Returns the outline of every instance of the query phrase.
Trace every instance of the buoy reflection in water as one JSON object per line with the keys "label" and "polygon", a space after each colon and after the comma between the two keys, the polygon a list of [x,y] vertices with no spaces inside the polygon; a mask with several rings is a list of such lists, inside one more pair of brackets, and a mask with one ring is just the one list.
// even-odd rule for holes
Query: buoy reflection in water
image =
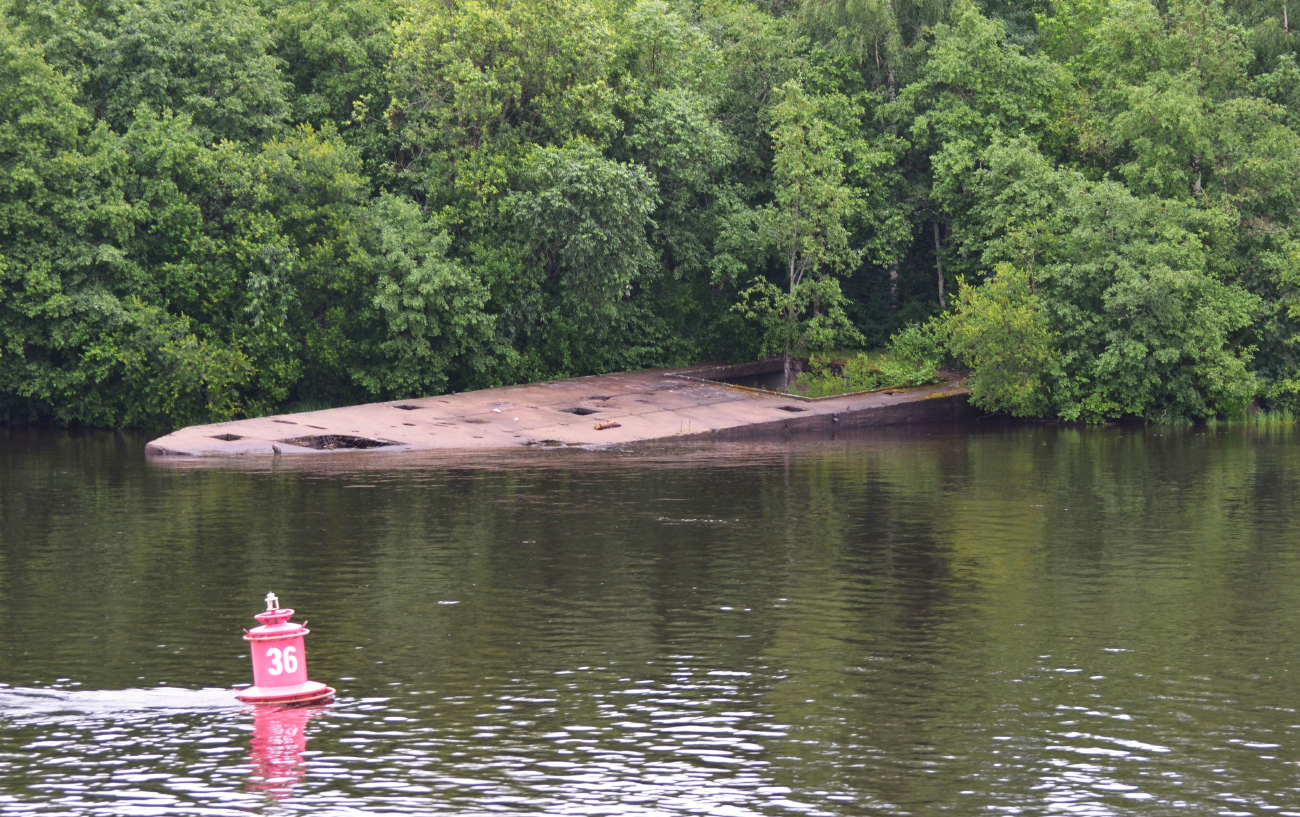
{"label": "buoy reflection in water", "polygon": [[303,757],[308,741],[307,729],[309,720],[322,711],[323,706],[296,706],[260,705],[253,708],[253,732],[249,746],[252,773],[246,788],[266,792],[271,798],[278,799],[291,793],[293,786],[303,774]]}

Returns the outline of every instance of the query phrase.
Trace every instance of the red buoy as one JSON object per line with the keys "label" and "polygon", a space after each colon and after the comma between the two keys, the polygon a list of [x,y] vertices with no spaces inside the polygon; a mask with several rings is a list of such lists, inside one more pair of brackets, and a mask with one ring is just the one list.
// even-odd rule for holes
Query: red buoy
{"label": "red buoy", "polygon": [[309,632],[306,626],[288,621],[295,614],[293,609],[279,607],[279,600],[272,592],[266,595],[267,609],[254,617],[262,624],[247,632],[244,637],[251,645],[254,686],[239,691],[236,697],[243,702],[263,704],[287,704],[326,701],[334,696],[335,690],[321,683],[307,680],[307,674],[304,638]]}

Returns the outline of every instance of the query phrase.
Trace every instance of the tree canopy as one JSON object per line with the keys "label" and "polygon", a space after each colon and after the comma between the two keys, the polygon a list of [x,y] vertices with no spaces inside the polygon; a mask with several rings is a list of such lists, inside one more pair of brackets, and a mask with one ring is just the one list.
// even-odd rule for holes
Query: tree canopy
{"label": "tree canopy", "polygon": [[106,427],[165,426],[614,370],[849,348],[911,348],[922,335],[933,353],[969,370],[976,403],[1013,414],[1091,421],[1128,417],[1177,422],[1240,412],[1251,403],[1300,412],[1300,37],[1279,0],[460,0],[0,0],[0,421],[43,420]]}

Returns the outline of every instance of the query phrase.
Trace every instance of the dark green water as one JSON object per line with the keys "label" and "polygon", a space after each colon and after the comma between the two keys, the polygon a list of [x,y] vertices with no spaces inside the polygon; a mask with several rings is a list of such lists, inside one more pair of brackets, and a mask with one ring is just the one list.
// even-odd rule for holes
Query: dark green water
{"label": "dark green water", "polygon": [[[460,462],[366,454],[214,467],[148,464],[134,436],[0,430],[0,812],[6,814],[557,814],[568,815],[985,814],[1300,814],[1300,441],[1289,431],[1004,430],[917,432],[761,445],[616,452],[561,451]],[[339,687],[339,701],[321,709],[256,713],[216,689],[251,680],[243,631],[269,589],[310,622],[310,676]]]}

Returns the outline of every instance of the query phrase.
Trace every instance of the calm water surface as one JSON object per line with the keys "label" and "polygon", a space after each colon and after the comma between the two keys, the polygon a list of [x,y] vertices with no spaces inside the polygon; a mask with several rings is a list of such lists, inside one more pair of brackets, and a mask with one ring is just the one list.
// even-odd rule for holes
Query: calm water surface
{"label": "calm water surface", "polygon": [[[1290,431],[988,429],[957,433],[926,431],[761,445],[610,452],[552,451],[463,462],[364,454],[208,466],[146,463],[140,436],[0,430],[0,813],[93,815],[400,814],[716,815],[1033,814],[1115,815],[1300,813],[1300,440]],[[233,701],[228,688],[251,679],[243,632],[269,589],[310,622],[310,676],[339,687],[338,701],[320,708],[257,711]]]}

